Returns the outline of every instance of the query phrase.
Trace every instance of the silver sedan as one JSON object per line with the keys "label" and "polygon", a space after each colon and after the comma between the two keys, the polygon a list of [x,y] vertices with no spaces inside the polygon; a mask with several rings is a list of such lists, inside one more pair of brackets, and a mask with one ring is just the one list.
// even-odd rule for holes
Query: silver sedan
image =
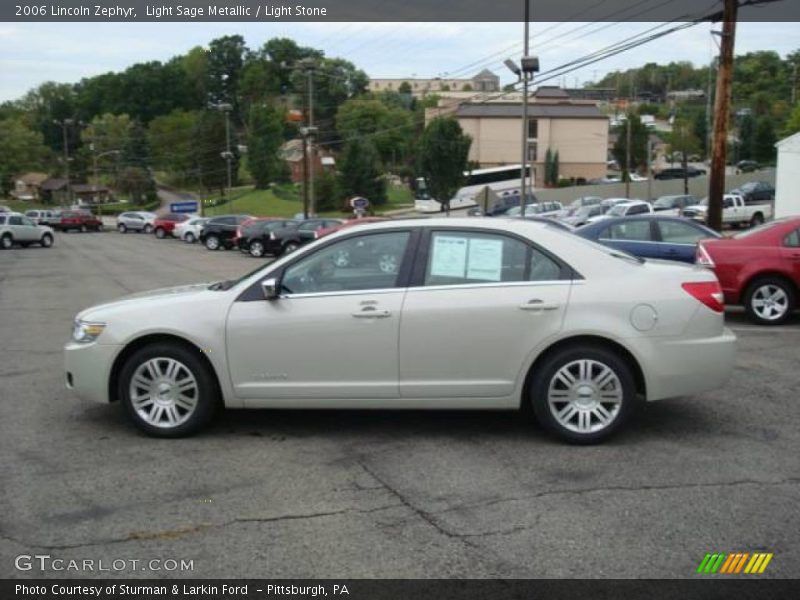
{"label": "silver sedan", "polygon": [[121,404],[134,424],[153,436],[174,437],[194,433],[210,421],[217,408],[477,409],[522,409],[564,440],[576,443],[596,443],[618,431],[638,403],[701,393],[725,385],[734,363],[735,336],[724,327],[721,289],[713,273],[698,267],[653,260],[647,262],[593,243],[546,224],[519,220],[452,219],[389,221],[344,229],[239,279],[149,292],[90,308],[76,315],[73,338],[66,347],[66,385],[85,398]]}

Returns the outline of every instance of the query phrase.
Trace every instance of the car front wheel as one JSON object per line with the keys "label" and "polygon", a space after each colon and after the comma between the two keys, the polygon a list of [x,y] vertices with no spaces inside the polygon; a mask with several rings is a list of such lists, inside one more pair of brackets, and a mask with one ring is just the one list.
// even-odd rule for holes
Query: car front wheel
{"label": "car front wheel", "polygon": [[264,253],[264,248],[263,244],[259,241],[252,241],[249,246],[249,251],[252,256],[258,258],[263,257]]}
{"label": "car front wheel", "polygon": [[770,277],[757,280],[746,291],[744,303],[748,317],[754,322],[761,325],[778,325],[785,322],[790,316],[795,307],[795,293],[791,285],[779,278]]}
{"label": "car front wheel", "polygon": [[189,232],[190,233],[186,233],[184,237],[184,242],[192,244],[196,242],[195,237],[193,233]]}
{"label": "car front wheel", "polygon": [[155,236],[159,239],[161,239],[165,238],[166,234],[165,230],[162,228],[158,228],[155,232]]}
{"label": "car front wheel", "polygon": [[4,234],[0,239],[0,248],[5,249],[11,249],[13,246],[13,237],[9,234]]}
{"label": "car front wheel", "polygon": [[177,344],[157,343],[143,347],[130,356],[122,368],[118,382],[118,393],[128,415],[136,426],[151,436],[160,437],[181,437],[194,434],[211,420],[219,403],[219,393],[217,385],[207,365],[201,360],[196,352]]}
{"label": "car front wheel", "polygon": [[53,237],[50,233],[45,233],[42,237],[40,241],[40,243],[41,247],[46,248],[50,248],[53,244]]}
{"label": "car front wheel", "polygon": [[636,399],[636,389],[631,369],[617,354],[603,347],[572,346],[557,351],[545,359],[543,365],[537,365],[530,387],[530,401],[533,412],[539,422],[561,439],[574,444],[589,444],[601,442],[616,432],[629,417]]}
{"label": "car front wheel", "polygon": [[127,232],[127,228],[125,224],[120,223],[117,228],[119,232],[120,233],[124,234]]}
{"label": "car front wheel", "polygon": [[143,229],[144,233],[149,234],[152,232],[152,227],[150,224],[146,224]]}
{"label": "car front wheel", "polygon": [[218,237],[214,235],[211,235],[207,237],[206,236],[205,245],[208,250],[214,251],[219,250],[220,246],[220,241]]}

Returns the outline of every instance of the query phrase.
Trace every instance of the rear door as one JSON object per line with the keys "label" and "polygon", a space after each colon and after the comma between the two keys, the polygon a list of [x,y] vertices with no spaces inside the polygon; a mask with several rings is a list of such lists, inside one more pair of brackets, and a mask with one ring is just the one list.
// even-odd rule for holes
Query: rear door
{"label": "rear door", "polygon": [[800,229],[796,229],[785,237],[780,251],[783,260],[786,264],[787,271],[791,273],[796,287],[800,288]]}
{"label": "rear door", "polygon": [[709,237],[707,233],[687,222],[669,220],[669,221],[654,222],[660,242],[659,247],[662,259],[692,263],[695,261],[696,248],[698,241]]}
{"label": "rear door", "polygon": [[501,232],[444,228],[440,230],[426,230],[420,252],[415,262],[414,285],[407,290],[400,327],[400,394],[403,399],[446,398],[503,398],[513,394],[527,356],[543,340],[554,335],[561,329],[567,306],[571,282],[570,271],[554,257],[520,238]]}
{"label": "rear door", "polygon": [[662,258],[655,229],[651,219],[627,217],[609,225],[601,231],[597,241],[607,246],[616,248],[643,258]]}

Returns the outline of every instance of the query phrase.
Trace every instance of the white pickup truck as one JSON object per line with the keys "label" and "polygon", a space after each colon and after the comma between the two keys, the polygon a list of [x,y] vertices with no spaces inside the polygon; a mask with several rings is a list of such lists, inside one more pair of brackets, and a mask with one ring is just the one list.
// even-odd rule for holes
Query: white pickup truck
{"label": "white pickup truck", "polygon": [[[723,201],[722,221],[724,225],[738,226],[742,225],[753,226],[759,225],[773,217],[773,207],[771,203],[755,204],[747,204],[742,196],[734,194],[724,194]],[[708,204],[707,197],[701,203],[684,208],[682,216],[704,223],[707,222]]]}

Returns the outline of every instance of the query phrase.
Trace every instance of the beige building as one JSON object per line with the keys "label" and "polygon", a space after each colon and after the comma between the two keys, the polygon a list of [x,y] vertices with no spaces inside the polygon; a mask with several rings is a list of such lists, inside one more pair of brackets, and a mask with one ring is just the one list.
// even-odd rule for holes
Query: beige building
{"label": "beige building", "polygon": [[496,92],[500,89],[499,77],[486,68],[471,78],[388,78],[370,79],[368,89],[373,92],[388,91],[397,91],[405,82],[409,86],[413,95],[420,96],[434,93],[438,94],[450,92]]}
{"label": "beige building", "polygon": [[[541,88],[530,100],[528,113],[529,119],[528,136],[529,150],[528,159],[534,163],[535,187],[544,187],[544,166],[547,150],[559,153],[559,173],[561,177],[587,180],[606,176],[607,168],[609,118],[592,102],[573,101],[564,91],[551,88]],[[479,162],[482,168],[509,164],[519,164],[521,156],[521,129],[522,109],[521,98],[513,102],[493,101],[466,103],[442,101],[439,107],[426,111],[426,121],[438,115],[452,114],[465,132],[473,138],[468,160]]]}

